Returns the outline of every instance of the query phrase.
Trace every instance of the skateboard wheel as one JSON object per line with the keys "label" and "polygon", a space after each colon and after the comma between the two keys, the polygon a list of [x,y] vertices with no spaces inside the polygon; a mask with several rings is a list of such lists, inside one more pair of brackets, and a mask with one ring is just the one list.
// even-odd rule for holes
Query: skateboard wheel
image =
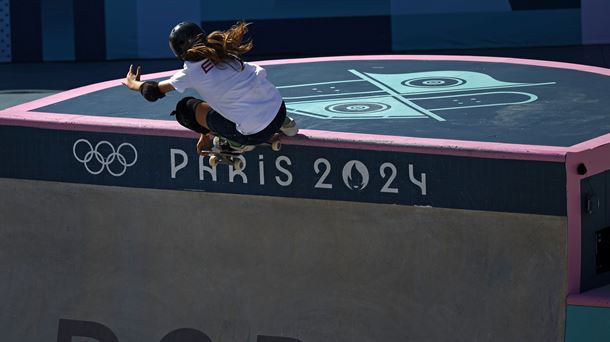
{"label": "skateboard wheel", "polygon": [[212,145],[215,147],[220,149],[221,147],[221,139],[217,136],[215,136],[212,141]]}
{"label": "skateboard wheel", "polygon": [[272,142],[271,147],[273,151],[280,151],[282,146],[282,145],[281,141],[277,140]]}
{"label": "skateboard wheel", "polygon": [[214,168],[215,167],[217,166],[219,161],[217,156],[213,155],[209,157],[209,165]]}
{"label": "skateboard wheel", "polygon": [[239,158],[235,158],[233,161],[233,168],[237,171],[238,171],[242,170],[243,166],[243,161]]}

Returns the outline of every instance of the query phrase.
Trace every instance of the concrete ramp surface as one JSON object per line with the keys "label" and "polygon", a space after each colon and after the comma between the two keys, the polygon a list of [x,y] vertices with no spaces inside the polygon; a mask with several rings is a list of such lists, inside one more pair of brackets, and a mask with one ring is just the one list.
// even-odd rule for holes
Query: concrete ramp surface
{"label": "concrete ramp surface", "polygon": [[60,320],[94,321],[105,326],[121,341],[160,341],[164,335],[178,328],[193,328],[204,332],[213,341],[257,341],[256,336],[285,336],[302,341],[439,341],[506,340],[556,340],[563,334],[563,302],[565,271],[565,219],[551,216],[482,212],[314,200],[135,189],[13,180],[1,181],[3,191],[2,268],[3,326],[11,327],[4,337],[8,341],[31,341],[52,340],[57,335]]}

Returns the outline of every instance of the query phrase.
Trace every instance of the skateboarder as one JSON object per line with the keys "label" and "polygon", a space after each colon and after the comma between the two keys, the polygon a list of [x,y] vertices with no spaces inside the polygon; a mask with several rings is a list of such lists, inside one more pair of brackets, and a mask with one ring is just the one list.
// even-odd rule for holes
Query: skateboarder
{"label": "skateboarder", "polygon": [[267,142],[276,132],[281,132],[288,136],[295,136],[298,131],[295,121],[286,115],[285,105],[278,90],[266,77],[266,72],[261,66],[243,61],[241,56],[252,49],[252,41],[243,41],[249,24],[240,21],[226,31],[214,31],[208,35],[198,25],[188,22],[181,22],[172,29],[169,36],[169,44],[176,57],[185,62],[182,68],[170,78],[159,82],[153,81],[140,82],[141,68],[135,70],[132,64],[123,83],[131,90],[138,91],[149,101],[155,101],[164,97],[166,93],[175,90],[181,93],[190,88],[195,90],[201,98],[185,97],[178,102],[175,110],[172,114],[181,125],[199,133],[200,137],[196,147],[199,154],[210,145],[210,133],[227,139],[231,148],[240,152],[252,150],[255,145]]}

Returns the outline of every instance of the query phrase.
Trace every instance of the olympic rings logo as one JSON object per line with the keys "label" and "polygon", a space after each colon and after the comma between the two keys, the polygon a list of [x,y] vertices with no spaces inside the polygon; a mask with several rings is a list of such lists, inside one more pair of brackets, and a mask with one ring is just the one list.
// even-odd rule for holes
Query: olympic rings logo
{"label": "olympic rings logo", "polygon": [[[121,176],[126,172],[127,168],[134,165],[137,161],[138,156],[136,148],[131,143],[122,143],[116,148],[109,142],[104,140],[99,142],[94,147],[87,139],[78,139],[73,146],[73,154],[77,161],[83,164],[88,172],[94,175],[98,175],[106,169],[111,175],[117,177]],[[82,148],[86,148],[84,153]]]}

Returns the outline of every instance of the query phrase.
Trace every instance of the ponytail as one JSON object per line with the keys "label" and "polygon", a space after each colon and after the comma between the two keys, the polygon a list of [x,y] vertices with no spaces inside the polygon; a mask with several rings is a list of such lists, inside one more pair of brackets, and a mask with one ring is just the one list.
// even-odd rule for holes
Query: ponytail
{"label": "ponytail", "polygon": [[251,41],[242,42],[250,24],[243,21],[238,22],[229,29],[225,31],[215,31],[209,34],[207,38],[201,37],[195,45],[186,51],[184,59],[187,61],[199,61],[207,59],[216,65],[230,62],[234,60],[240,62],[242,70],[243,68],[243,62],[240,56],[252,50],[253,45]]}

